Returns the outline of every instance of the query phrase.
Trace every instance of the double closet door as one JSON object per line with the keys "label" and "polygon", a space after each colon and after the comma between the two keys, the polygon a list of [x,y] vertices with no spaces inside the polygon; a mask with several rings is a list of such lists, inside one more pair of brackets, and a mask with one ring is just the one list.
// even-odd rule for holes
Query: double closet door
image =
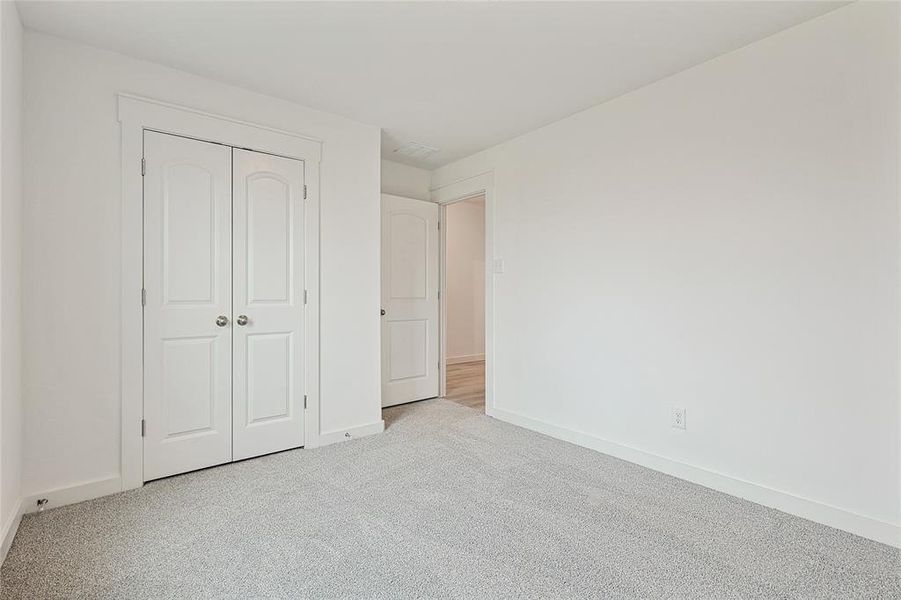
{"label": "double closet door", "polygon": [[304,441],[304,162],[202,141],[147,131],[144,142],[144,481],[300,446]]}

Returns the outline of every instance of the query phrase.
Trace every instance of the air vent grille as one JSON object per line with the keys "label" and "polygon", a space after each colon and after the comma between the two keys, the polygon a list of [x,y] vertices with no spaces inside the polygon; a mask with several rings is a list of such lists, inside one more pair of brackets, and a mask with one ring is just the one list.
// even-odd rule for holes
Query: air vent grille
{"label": "air vent grille", "polygon": [[394,153],[405,157],[417,159],[424,159],[429,157],[438,152],[438,149],[427,145],[415,142],[409,142],[393,150]]}

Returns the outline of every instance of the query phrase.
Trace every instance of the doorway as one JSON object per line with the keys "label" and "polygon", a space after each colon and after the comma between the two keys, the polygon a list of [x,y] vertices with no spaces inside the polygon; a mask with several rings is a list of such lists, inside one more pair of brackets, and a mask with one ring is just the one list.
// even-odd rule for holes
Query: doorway
{"label": "doorway", "polygon": [[444,353],[445,399],[485,413],[485,374],[486,256],[485,195],[480,194],[443,205],[443,222],[442,267],[443,278],[441,307],[444,326]]}
{"label": "doorway", "polygon": [[500,270],[493,264],[490,277],[486,269],[486,256],[491,255],[489,190],[483,189],[479,192],[431,202],[387,194],[382,195],[381,218],[382,253],[381,258],[382,404],[385,408],[440,396],[487,414],[491,411],[491,279]]}

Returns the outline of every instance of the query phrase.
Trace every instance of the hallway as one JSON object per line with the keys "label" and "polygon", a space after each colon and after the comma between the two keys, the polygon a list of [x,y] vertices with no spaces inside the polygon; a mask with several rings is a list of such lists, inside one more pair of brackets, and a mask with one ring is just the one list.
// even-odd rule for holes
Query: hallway
{"label": "hallway", "polygon": [[447,388],[446,399],[467,407],[472,408],[484,413],[485,409],[485,361],[480,361],[447,365]]}

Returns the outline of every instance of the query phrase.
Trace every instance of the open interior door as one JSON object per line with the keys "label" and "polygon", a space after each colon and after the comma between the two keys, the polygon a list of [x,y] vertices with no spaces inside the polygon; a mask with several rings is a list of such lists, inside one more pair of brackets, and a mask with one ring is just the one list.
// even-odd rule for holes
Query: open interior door
{"label": "open interior door", "polygon": [[390,195],[382,195],[381,222],[382,378],[382,403],[384,407],[438,396],[439,386],[439,308],[438,303],[439,275],[439,206],[433,203]]}

